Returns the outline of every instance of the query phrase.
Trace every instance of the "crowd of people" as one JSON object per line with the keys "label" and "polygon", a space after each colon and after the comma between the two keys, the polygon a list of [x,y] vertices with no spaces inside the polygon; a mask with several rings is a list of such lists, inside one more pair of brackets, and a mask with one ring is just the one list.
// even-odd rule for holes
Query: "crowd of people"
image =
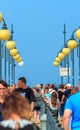
{"label": "crowd of people", "polygon": [[13,85],[10,89],[10,86],[9,88],[6,82],[2,80],[0,82],[0,130],[20,130],[18,129],[24,130],[22,129],[27,130],[39,130],[40,128],[36,125],[35,124],[35,123],[31,121],[32,115],[33,117],[34,107],[34,94],[31,88],[27,86],[26,81],[27,80],[23,77],[20,77],[18,80],[17,85]]}
{"label": "crowd of people", "polygon": [[[41,123],[40,122],[41,99],[43,99],[45,103],[47,103],[50,109],[54,111],[57,111],[57,116],[60,115],[60,119],[63,125],[64,130],[70,130],[68,129],[75,130],[79,130],[80,128],[80,118],[79,114],[80,110],[79,106],[79,98],[80,92],[79,94],[80,88],[80,84],[78,85],[78,89],[70,84],[60,84],[58,88],[56,87],[56,83],[52,84],[49,84],[49,83],[43,86],[37,86],[36,88],[32,87],[30,87],[27,85],[26,78],[24,77],[20,77],[18,80],[17,84],[15,84],[10,87],[9,87],[5,81],[1,80],[0,81],[0,130],[4,129],[5,130],[17,130],[22,129],[36,130],[40,130],[40,129],[37,124]],[[34,119],[34,121],[31,120]]]}

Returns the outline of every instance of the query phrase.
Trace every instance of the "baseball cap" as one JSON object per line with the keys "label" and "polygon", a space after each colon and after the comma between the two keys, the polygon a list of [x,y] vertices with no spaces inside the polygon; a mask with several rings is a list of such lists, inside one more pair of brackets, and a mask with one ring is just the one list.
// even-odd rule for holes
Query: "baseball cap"
{"label": "baseball cap", "polygon": [[71,86],[70,82],[69,84],[65,85],[67,86]]}

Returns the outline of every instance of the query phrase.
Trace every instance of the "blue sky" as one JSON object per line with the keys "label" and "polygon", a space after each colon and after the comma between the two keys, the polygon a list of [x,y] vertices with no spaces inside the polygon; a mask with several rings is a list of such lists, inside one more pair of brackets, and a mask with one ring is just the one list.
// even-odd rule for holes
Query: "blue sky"
{"label": "blue sky", "polygon": [[[26,77],[28,85],[31,86],[31,85],[36,86],[37,83],[42,83],[44,84],[57,82],[55,83],[60,84],[60,80],[59,67],[55,67],[53,66],[53,62],[57,54],[60,50],[64,43],[64,37],[63,33],[64,27],[64,22],[66,25],[66,39],[69,39],[73,30],[80,26],[80,15],[79,17],[80,11],[80,5],[79,7],[80,0],[12,0],[14,1],[8,0],[0,0],[0,10],[2,13],[6,21],[7,25],[9,29],[11,28],[11,24],[13,24],[14,28],[14,40],[16,43],[16,47],[18,48],[19,52],[22,57],[24,62],[24,66],[18,66],[17,62],[16,65],[16,73],[15,71],[16,77],[16,83],[18,79],[18,78],[22,76]],[[76,79],[76,83],[75,83],[77,86],[78,81],[77,77]]]}

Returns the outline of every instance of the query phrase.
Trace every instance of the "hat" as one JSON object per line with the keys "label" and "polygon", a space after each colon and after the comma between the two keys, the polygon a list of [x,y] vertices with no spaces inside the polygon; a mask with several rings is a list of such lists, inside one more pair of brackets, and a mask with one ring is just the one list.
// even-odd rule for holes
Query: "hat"
{"label": "hat", "polygon": [[69,84],[65,85],[67,86],[71,86],[70,82]]}
{"label": "hat", "polygon": [[39,84],[36,85],[37,88],[41,88],[41,85]]}

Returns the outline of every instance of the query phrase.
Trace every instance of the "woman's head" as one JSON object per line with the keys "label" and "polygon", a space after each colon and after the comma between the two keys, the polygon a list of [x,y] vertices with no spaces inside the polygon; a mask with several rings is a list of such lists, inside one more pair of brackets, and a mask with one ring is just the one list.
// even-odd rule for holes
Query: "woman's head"
{"label": "woman's head", "polygon": [[30,105],[26,98],[22,96],[18,93],[17,92],[13,92],[13,93],[6,97],[2,107],[2,111],[3,119],[11,119],[12,115],[17,115],[22,119],[30,119]]}
{"label": "woman's head", "polygon": [[36,92],[40,93],[40,88],[36,88]]}
{"label": "woman's head", "polygon": [[6,88],[8,88],[8,84],[3,80],[0,80],[0,85],[2,85]]}
{"label": "woman's head", "polygon": [[51,96],[51,105],[52,103],[55,107],[56,106],[57,100],[57,93],[54,91]]}
{"label": "woman's head", "polygon": [[60,89],[64,89],[65,84],[60,84],[59,88],[60,86]]}
{"label": "woman's head", "polygon": [[0,103],[2,99],[3,101],[4,99],[7,94],[8,87],[7,83],[3,80],[0,80]]}
{"label": "woman's head", "polygon": [[44,93],[48,93],[49,92],[49,88],[48,85],[45,85],[44,88]]}
{"label": "woman's head", "polygon": [[71,94],[75,94],[77,91],[76,87],[74,86],[72,86],[71,93]]}

